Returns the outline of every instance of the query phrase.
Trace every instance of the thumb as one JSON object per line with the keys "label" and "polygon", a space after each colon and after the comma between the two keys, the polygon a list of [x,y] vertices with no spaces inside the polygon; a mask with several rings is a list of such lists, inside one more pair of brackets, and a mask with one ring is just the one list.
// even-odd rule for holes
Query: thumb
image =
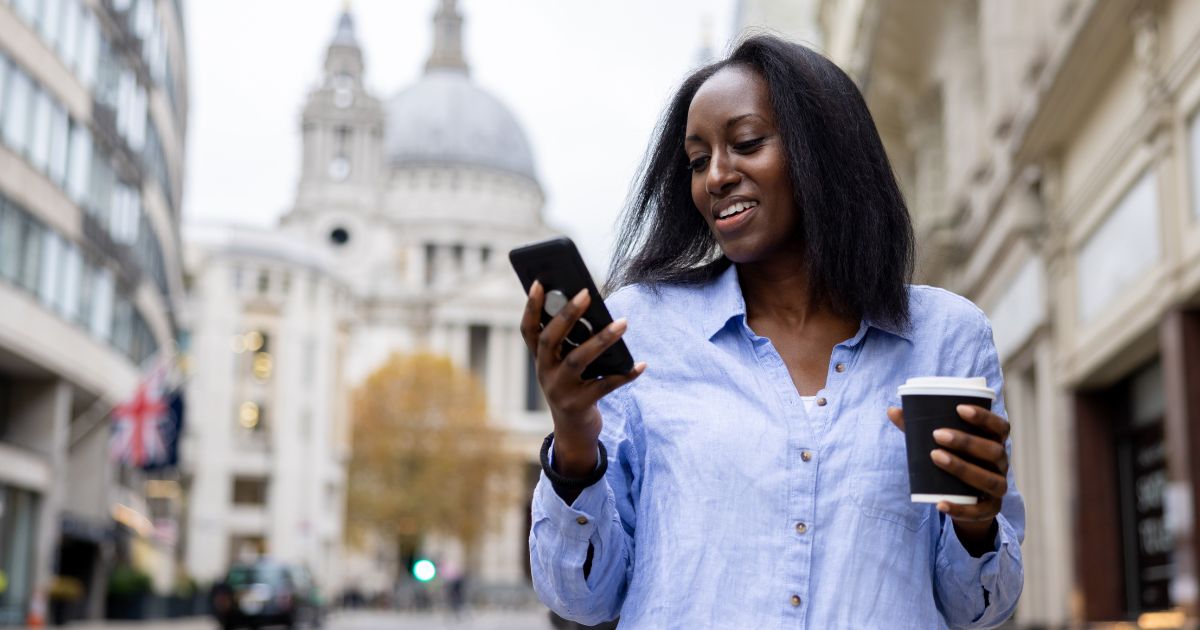
{"label": "thumb", "polygon": [[888,407],[887,411],[887,415],[889,419],[896,427],[902,431],[905,431],[905,425],[902,408],[897,407]]}

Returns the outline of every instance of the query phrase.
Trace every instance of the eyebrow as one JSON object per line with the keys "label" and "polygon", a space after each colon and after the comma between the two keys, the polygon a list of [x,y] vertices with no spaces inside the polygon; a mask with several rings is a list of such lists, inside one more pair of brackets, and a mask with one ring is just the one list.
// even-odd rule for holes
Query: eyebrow
{"label": "eyebrow", "polygon": [[[746,118],[759,116],[754,113],[747,113],[732,118],[728,120],[725,126],[727,130]],[[693,134],[685,137],[685,142],[704,141],[697,135]]]}

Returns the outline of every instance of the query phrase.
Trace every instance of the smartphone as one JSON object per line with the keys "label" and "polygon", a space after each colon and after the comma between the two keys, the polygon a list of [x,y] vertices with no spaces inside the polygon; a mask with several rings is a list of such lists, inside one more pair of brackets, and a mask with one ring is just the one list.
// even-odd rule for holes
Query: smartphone
{"label": "smartphone", "polygon": [[[587,289],[591,297],[590,305],[563,341],[562,352],[563,357],[613,321],[574,243],[567,237],[558,237],[510,250],[509,259],[527,294],[536,279],[544,288],[544,307],[541,314],[541,324],[546,325],[580,290]],[[583,379],[593,379],[604,376],[626,374],[634,368],[633,358],[623,340],[618,340],[588,365],[582,373]]]}

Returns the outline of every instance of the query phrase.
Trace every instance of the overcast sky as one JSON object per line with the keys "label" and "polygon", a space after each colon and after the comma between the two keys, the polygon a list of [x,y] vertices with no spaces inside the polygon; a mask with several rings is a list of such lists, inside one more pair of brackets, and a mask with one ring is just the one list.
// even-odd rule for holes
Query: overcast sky
{"label": "overcast sky", "polygon": [[[733,31],[734,0],[605,0],[601,2],[554,0],[459,0],[465,20],[465,51],[474,80],[509,106],[529,137],[546,199],[546,220],[576,239],[594,273],[603,276],[611,246],[612,228],[660,111],[679,80],[696,65],[707,20],[718,54]],[[237,222],[271,226],[293,201],[300,159],[299,116],[307,93],[320,78],[324,54],[343,6],[342,0],[195,0],[185,3],[190,75],[190,115],[184,213],[189,222]],[[385,101],[419,77],[431,45],[435,0],[353,0],[352,9],[365,59],[367,88]]]}

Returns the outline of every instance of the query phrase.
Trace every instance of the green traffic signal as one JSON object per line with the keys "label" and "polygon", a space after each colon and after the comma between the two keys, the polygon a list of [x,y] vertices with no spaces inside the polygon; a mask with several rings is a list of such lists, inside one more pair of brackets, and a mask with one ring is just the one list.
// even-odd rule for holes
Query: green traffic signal
{"label": "green traffic signal", "polygon": [[412,573],[415,579],[423,583],[433,580],[436,575],[436,567],[434,563],[427,559],[421,559],[414,563],[412,569]]}

